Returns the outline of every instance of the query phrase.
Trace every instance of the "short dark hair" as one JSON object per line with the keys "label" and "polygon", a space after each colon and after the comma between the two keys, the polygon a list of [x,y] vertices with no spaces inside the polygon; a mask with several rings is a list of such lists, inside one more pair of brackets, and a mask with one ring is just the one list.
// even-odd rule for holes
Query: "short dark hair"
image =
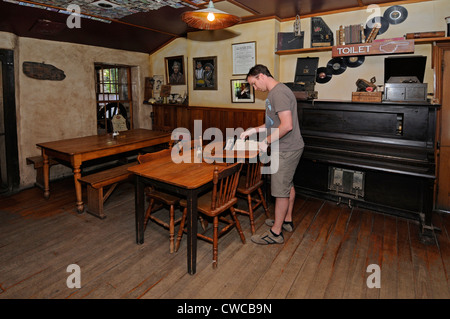
{"label": "short dark hair", "polygon": [[259,74],[263,74],[270,77],[273,77],[267,67],[261,64],[257,64],[250,69],[246,77],[246,79],[250,76],[256,76]]}

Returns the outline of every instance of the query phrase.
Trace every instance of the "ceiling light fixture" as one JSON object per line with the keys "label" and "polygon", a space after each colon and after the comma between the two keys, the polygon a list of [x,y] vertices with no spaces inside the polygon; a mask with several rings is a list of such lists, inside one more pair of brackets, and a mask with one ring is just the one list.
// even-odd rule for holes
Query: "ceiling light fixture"
{"label": "ceiling light fixture", "polygon": [[186,12],[182,13],[181,19],[190,26],[198,29],[207,30],[214,30],[226,28],[236,24],[241,21],[240,17],[224,12],[215,8],[212,1],[210,0],[207,8],[199,10]]}

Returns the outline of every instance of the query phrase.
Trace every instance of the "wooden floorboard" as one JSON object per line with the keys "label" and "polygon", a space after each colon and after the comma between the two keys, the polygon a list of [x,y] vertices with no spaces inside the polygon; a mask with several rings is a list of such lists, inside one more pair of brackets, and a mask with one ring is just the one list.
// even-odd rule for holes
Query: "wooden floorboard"
{"label": "wooden floorboard", "polygon": [[[129,183],[120,184],[105,204],[106,219],[102,220],[87,213],[79,214],[75,210],[73,182],[68,179],[51,183],[51,199],[45,200],[40,189],[32,188],[13,195],[0,197],[0,299],[259,299],[450,299],[449,280],[450,254],[450,215],[441,213],[433,215],[434,243],[426,244],[421,241],[419,226],[416,222],[314,198],[298,197],[294,209],[294,232],[284,232],[285,241],[283,245],[261,246],[252,243],[249,218],[238,214],[247,242],[242,243],[236,230],[232,229],[219,240],[218,269],[212,269],[212,245],[204,241],[198,240],[197,271],[195,275],[187,275],[186,238],[184,237],[178,252],[169,253],[169,231],[151,222],[147,227],[144,244],[136,245],[134,210],[134,186]],[[73,263],[81,268],[81,288],[68,288],[66,282],[70,274],[66,269]],[[380,288],[369,288],[366,281],[372,273],[367,270],[372,263],[380,267]],[[256,211],[256,233],[266,231],[265,216],[261,208]],[[159,211],[161,218],[167,218],[167,211]],[[239,201],[238,205],[245,205],[245,201]]]}

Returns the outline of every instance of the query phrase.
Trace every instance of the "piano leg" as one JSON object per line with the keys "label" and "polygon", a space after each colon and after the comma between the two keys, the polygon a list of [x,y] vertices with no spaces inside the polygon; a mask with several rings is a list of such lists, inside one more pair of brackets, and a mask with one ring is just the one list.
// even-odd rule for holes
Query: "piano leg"
{"label": "piano leg", "polygon": [[424,178],[422,181],[422,190],[423,198],[422,209],[422,213],[420,213],[421,233],[421,241],[426,244],[435,244],[434,231],[439,231],[439,229],[433,226],[432,222],[432,218],[433,208],[434,179],[428,179]]}

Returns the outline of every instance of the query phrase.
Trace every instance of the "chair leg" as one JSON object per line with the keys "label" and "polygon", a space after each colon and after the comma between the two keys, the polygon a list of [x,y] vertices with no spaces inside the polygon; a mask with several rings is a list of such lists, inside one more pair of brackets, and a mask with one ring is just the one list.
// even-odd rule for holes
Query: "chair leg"
{"label": "chair leg", "polygon": [[186,221],[187,212],[187,208],[186,207],[183,211],[183,214],[182,219],[181,219],[178,233],[177,238],[175,249],[175,251],[178,251],[183,234],[184,230],[185,221]]}
{"label": "chair leg", "polygon": [[215,216],[213,222],[213,268],[217,268],[218,262],[218,226],[219,220],[218,216]]}
{"label": "chair leg", "polygon": [[269,217],[270,215],[270,213],[266,202],[261,189],[259,187],[257,190],[262,202],[265,212],[266,216]]}
{"label": "chair leg", "polygon": [[147,224],[150,218],[151,213],[153,204],[154,204],[154,200],[152,199],[151,199],[144,218],[144,231],[145,231]]}
{"label": "chair leg", "polygon": [[173,253],[174,251],[174,206],[172,205],[170,205],[170,214],[169,227],[169,231],[170,249],[170,253]]}
{"label": "chair leg", "polygon": [[252,234],[255,234],[254,216],[253,214],[252,199],[251,194],[248,194],[247,196],[249,212],[249,217],[250,221],[251,229]]}
{"label": "chair leg", "polygon": [[235,209],[232,207],[230,207],[230,209],[232,217],[235,222],[235,226],[240,236],[242,242],[243,242],[244,245],[246,241],[239,221],[237,217]]}

